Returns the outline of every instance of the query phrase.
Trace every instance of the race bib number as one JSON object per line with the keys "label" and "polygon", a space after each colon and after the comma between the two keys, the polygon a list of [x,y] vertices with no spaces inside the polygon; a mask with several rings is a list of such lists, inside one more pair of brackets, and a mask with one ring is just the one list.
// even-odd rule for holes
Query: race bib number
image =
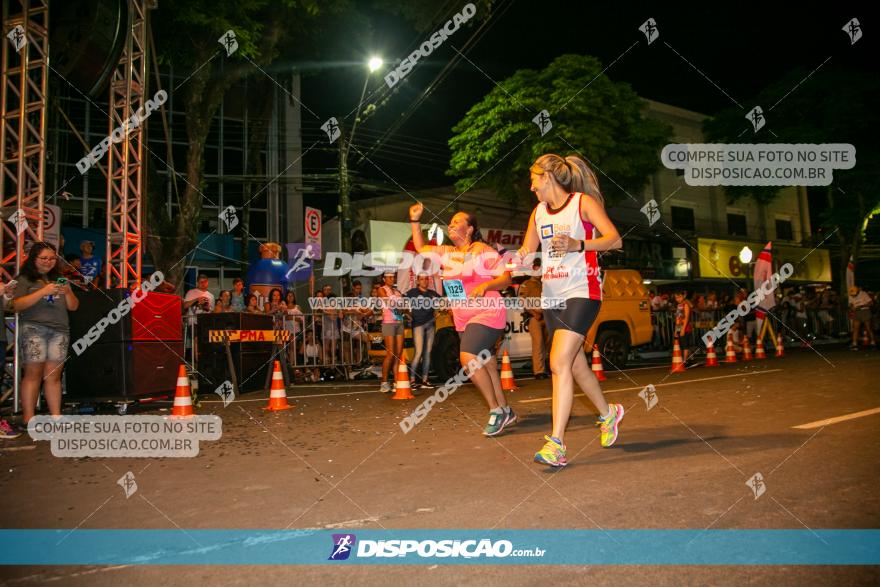
{"label": "race bib number", "polygon": [[452,300],[465,300],[466,296],[465,289],[461,280],[452,279],[450,280],[444,280],[443,284],[447,297]]}

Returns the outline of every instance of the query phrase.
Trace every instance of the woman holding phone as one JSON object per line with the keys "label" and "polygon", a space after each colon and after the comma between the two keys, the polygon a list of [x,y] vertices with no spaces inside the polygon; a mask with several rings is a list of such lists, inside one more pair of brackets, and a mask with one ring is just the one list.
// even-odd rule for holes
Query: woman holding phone
{"label": "woman holding phone", "polygon": [[522,247],[518,252],[520,258],[533,254],[541,245],[542,275],[542,296],[550,307],[556,300],[565,304],[564,308],[546,308],[544,314],[551,342],[550,359],[553,392],[552,407],[552,434],[545,437],[546,443],[533,459],[539,463],[558,467],[567,465],[564,437],[573,401],[574,379],[598,410],[602,447],[610,447],[617,440],[618,426],[624,415],[622,404],[608,404],[584,354],[584,340],[598,314],[602,298],[602,287],[597,252],[620,248],[622,240],[604,208],[604,200],[594,173],[582,159],[576,156],[563,157],[553,154],[545,154],[537,159],[530,169],[531,191],[535,193],[539,202],[531,216]]}
{"label": "woman holding phone", "polygon": [[50,243],[36,242],[32,246],[18,276],[12,306],[12,310],[19,313],[19,337],[18,341],[24,372],[21,384],[23,417],[23,424],[27,424],[34,415],[41,382],[50,414],[55,417],[61,415],[61,376],[69,345],[68,311],[74,311],[80,306],[66,279],[61,277],[56,249]]}

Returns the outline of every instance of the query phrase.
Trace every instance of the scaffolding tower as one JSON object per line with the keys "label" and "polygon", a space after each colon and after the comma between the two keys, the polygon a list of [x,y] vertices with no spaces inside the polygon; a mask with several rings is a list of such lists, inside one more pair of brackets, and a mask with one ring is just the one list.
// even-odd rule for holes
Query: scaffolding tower
{"label": "scaffolding tower", "polygon": [[17,274],[25,256],[25,243],[43,239],[46,157],[47,99],[49,61],[49,11],[48,0],[4,0],[3,5],[2,76],[0,80],[0,116],[3,120],[0,128],[0,196],[3,214],[1,275],[7,281]]}
{"label": "scaffolding tower", "polygon": [[107,256],[105,278],[107,288],[140,285],[142,256],[142,199],[145,189],[144,124],[133,125],[129,123],[134,113],[144,114],[147,86],[147,0],[129,0],[131,25],[122,54],[110,81],[109,100],[109,137],[121,137],[120,141],[110,140],[107,165]]}

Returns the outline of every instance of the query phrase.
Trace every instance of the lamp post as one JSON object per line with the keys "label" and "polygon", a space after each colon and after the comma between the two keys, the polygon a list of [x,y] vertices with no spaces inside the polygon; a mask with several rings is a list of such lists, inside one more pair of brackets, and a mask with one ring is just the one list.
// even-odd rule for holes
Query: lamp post
{"label": "lamp post", "polygon": [[356,111],[356,115],[349,133],[342,132],[339,155],[339,191],[341,224],[340,228],[341,234],[341,244],[344,252],[351,252],[350,183],[348,172],[348,157],[360,117],[366,90],[370,80],[370,75],[382,67],[383,61],[380,57],[371,57],[367,65],[368,69]]}

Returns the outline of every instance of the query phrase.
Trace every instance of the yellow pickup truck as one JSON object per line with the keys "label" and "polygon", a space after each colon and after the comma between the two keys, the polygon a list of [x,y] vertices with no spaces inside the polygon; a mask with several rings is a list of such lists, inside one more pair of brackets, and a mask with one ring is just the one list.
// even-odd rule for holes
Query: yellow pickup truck
{"label": "yellow pickup truck", "polygon": [[[638,270],[608,270],[603,272],[603,301],[597,318],[585,339],[585,349],[591,351],[594,342],[599,348],[606,369],[621,369],[625,367],[631,348],[649,343],[652,336],[651,314],[648,294]],[[432,367],[443,381],[451,377],[460,369],[459,358],[459,338],[448,312],[439,312],[437,318],[436,333],[432,355]],[[531,359],[531,339],[525,327],[522,312],[508,309],[507,324],[501,350],[507,350],[512,361]]]}

